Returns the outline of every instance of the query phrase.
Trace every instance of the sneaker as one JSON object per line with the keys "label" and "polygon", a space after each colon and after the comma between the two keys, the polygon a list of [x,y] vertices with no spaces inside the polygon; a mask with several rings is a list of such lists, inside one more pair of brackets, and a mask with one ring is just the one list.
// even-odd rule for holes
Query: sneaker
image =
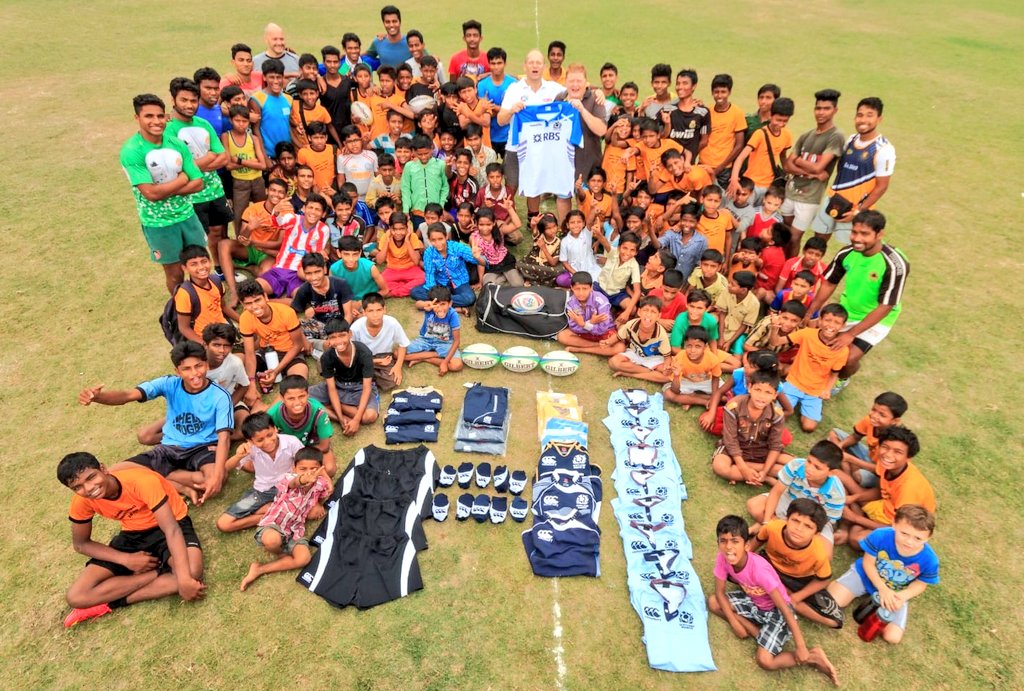
{"label": "sneaker", "polygon": [[64,628],[70,628],[78,624],[110,613],[113,610],[106,604],[101,604],[86,608],[74,608],[64,621]]}
{"label": "sneaker", "polygon": [[830,396],[834,398],[850,384],[851,378],[845,379],[839,379],[833,387],[830,392]]}

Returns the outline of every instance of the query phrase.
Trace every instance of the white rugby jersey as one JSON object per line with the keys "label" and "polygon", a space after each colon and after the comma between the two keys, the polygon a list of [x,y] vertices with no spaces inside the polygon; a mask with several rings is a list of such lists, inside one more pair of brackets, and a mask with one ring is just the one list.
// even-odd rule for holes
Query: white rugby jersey
{"label": "white rugby jersey", "polygon": [[575,177],[575,147],[583,147],[583,135],[581,118],[575,108],[567,102],[560,101],[540,105],[528,106],[514,114],[511,125],[509,142],[516,148],[519,164],[519,193],[524,196],[535,197],[549,192],[566,198],[573,193]]}

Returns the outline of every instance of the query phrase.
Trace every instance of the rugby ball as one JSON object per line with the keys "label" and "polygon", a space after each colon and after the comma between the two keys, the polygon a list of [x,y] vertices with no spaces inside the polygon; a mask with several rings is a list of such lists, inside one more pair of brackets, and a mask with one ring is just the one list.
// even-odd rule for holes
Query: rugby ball
{"label": "rugby ball", "polygon": [[520,314],[535,314],[542,310],[545,303],[543,298],[537,293],[530,291],[517,293],[510,301],[509,306],[512,310]]}
{"label": "rugby ball", "polygon": [[436,107],[436,101],[433,96],[421,95],[410,100],[408,104],[414,115],[418,115],[429,108]]}
{"label": "rugby ball", "polygon": [[508,370],[512,372],[521,373],[528,372],[536,368],[540,361],[540,358],[537,352],[526,346],[512,346],[505,351],[501,356],[501,364]]}
{"label": "rugby ball", "polygon": [[369,126],[373,124],[373,116],[371,108],[364,103],[356,101],[351,104],[351,114],[353,118],[357,123]]}
{"label": "rugby ball", "polygon": [[461,351],[461,358],[465,365],[473,369],[488,369],[496,365],[501,359],[499,351],[491,345],[484,343],[477,343],[468,346]]}
{"label": "rugby ball", "polygon": [[544,355],[540,362],[541,368],[547,373],[553,376],[568,376],[574,374],[579,367],[580,363],[579,358],[572,353],[562,350],[552,351]]}

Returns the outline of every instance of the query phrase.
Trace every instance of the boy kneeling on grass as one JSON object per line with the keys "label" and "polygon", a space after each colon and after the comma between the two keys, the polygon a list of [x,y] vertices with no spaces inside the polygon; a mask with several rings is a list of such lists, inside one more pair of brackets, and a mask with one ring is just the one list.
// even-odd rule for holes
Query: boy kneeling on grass
{"label": "boy kneeling on grass", "polygon": [[243,591],[262,575],[302,568],[310,562],[309,540],[305,536],[305,523],[312,509],[320,507],[333,491],[333,485],[322,464],[323,456],[318,449],[307,447],[296,452],[293,470],[277,482],[275,498],[269,508],[260,520],[255,535],[256,542],[277,558],[269,563],[253,562],[239,587]]}
{"label": "boy kneeling on grass", "polygon": [[[742,518],[729,514],[719,521],[716,529],[719,551],[714,568],[715,592],[708,601],[710,611],[726,620],[735,634],[742,639],[754,637],[758,645],[755,658],[759,666],[766,670],[777,670],[803,665],[811,666],[826,675],[834,684],[838,685],[838,674],[821,647],[807,648],[800,626],[793,611],[790,597],[773,567],[764,557],[748,552],[748,526]],[[726,591],[727,579],[739,584],[743,591]],[[796,647],[794,652],[783,651],[784,644],[792,637]]]}
{"label": "boy kneeling on grass", "polygon": [[[76,452],[65,456],[57,466],[57,479],[75,493],[69,508],[74,550],[90,558],[85,568],[67,591],[66,599],[73,609],[63,623],[66,628],[134,603],[179,594],[184,601],[202,598],[206,588],[201,580],[203,572],[203,555],[184,502],[170,483],[152,470],[133,463],[122,463],[109,470],[90,453]],[[107,546],[92,539],[92,520],[95,514],[121,522],[121,530]]]}

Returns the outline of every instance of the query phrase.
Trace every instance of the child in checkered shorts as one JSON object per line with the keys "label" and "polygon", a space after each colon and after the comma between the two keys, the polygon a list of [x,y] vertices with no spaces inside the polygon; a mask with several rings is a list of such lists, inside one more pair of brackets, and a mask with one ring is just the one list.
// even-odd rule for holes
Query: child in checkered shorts
{"label": "child in checkered shorts", "polygon": [[[716,529],[719,550],[714,569],[716,585],[714,595],[709,598],[709,610],[727,621],[734,632],[741,639],[752,637],[756,639],[758,646],[755,658],[760,667],[767,670],[777,670],[803,665],[811,666],[826,675],[834,683],[838,685],[837,671],[820,646],[808,649],[792,608],[791,600],[776,571],[765,558],[748,551],[749,528],[743,518],[729,514],[719,521]],[[783,647],[792,636],[796,648],[794,652],[783,651]],[[726,592],[727,579],[737,584],[743,589]]]}

